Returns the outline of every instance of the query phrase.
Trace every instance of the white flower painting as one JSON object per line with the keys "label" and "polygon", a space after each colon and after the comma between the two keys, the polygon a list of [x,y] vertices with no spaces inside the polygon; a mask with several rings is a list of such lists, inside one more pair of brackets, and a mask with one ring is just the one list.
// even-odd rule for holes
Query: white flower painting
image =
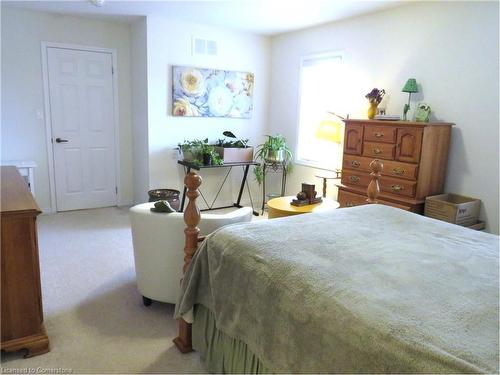
{"label": "white flower painting", "polygon": [[242,118],[251,118],[253,108],[252,101],[254,82],[254,73],[175,66],[173,66],[173,89],[172,114],[176,116],[199,117],[219,117]]}

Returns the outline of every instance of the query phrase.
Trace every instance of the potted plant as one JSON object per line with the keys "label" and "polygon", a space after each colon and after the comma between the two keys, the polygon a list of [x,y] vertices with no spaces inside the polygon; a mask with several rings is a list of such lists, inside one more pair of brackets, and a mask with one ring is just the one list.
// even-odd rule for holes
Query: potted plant
{"label": "potted plant", "polygon": [[223,163],[222,159],[216,151],[214,146],[207,143],[203,144],[201,149],[202,153],[203,164],[206,165],[222,165]]}
{"label": "potted plant", "polygon": [[181,159],[186,161],[193,162],[202,160],[202,148],[204,144],[208,144],[208,139],[201,140],[195,139],[190,141],[185,139],[182,144],[178,143],[178,148],[180,155]]}
{"label": "potted plant", "polygon": [[377,113],[377,108],[380,103],[382,100],[385,94],[385,90],[383,89],[374,88],[367,94],[364,96],[368,99],[369,103],[368,115],[366,116],[370,119],[373,119]]}
{"label": "potted plant", "polygon": [[228,131],[224,131],[223,135],[228,138],[220,139],[218,140],[215,146],[215,151],[219,154],[222,159],[224,163],[231,163],[253,161],[253,147],[247,145],[249,139],[238,139],[232,132]]}
{"label": "potted plant", "polygon": [[293,157],[291,151],[286,143],[285,137],[279,134],[274,136],[270,135],[266,135],[267,141],[257,147],[257,151],[255,156],[255,160],[260,162],[260,164],[254,168],[255,177],[259,184],[263,181],[263,163],[283,163],[286,173],[290,173],[292,168],[291,161]]}

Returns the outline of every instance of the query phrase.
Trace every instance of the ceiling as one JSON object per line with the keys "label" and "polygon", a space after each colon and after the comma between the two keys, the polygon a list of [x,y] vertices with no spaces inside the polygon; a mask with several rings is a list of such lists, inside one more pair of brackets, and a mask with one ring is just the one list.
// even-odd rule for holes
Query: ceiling
{"label": "ceiling", "polygon": [[56,1],[18,1],[2,1],[2,5],[47,12],[74,15],[111,19],[120,21],[129,22],[139,16],[162,16],[200,23],[214,25],[258,34],[271,35],[300,29],[330,22],[358,15],[390,8],[401,5],[403,0],[387,0],[383,1],[367,0],[362,1],[354,0],[238,0],[200,1],[179,0],[163,1],[140,1],[104,0],[104,4],[100,7],[93,5],[90,0]]}

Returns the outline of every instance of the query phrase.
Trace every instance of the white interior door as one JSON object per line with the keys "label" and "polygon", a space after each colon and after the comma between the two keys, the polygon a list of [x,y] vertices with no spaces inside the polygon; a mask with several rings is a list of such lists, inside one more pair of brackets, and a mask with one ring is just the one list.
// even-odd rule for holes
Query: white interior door
{"label": "white interior door", "polygon": [[116,173],[114,123],[114,110],[112,68],[112,55],[108,53],[49,47],[47,51],[49,92],[51,119],[57,211],[103,207],[116,205]]}

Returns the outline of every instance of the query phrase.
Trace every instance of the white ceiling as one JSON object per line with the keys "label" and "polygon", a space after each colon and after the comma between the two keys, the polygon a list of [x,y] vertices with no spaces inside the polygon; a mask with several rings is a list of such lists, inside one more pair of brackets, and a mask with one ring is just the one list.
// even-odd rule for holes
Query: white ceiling
{"label": "white ceiling", "polygon": [[102,7],[95,6],[88,0],[58,1],[17,1],[2,1],[2,5],[47,12],[114,19],[129,22],[138,16],[155,15],[176,18],[194,22],[213,25],[260,34],[269,35],[291,31],[393,7],[400,5],[405,1],[389,0],[380,1],[370,0],[239,0],[199,1],[180,0],[162,1],[141,1],[105,0]]}

